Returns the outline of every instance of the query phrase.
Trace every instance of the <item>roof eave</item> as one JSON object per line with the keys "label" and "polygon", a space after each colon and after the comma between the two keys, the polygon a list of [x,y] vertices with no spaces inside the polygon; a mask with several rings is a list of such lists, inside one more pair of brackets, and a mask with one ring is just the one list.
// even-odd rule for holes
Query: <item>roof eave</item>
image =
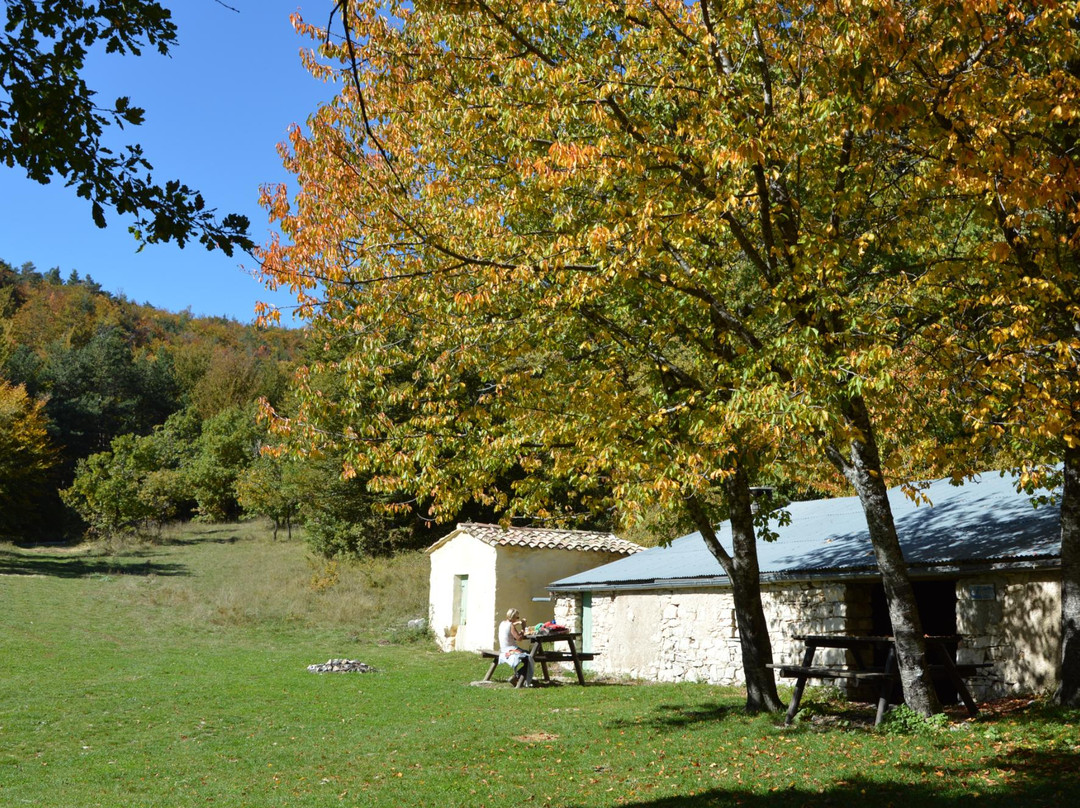
{"label": "roof eave", "polygon": [[453,530],[438,540],[423,552],[428,555],[440,548],[453,539],[462,534],[470,532],[460,525]]}
{"label": "roof eave", "polygon": [[[923,576],[973,575],[990,573],[1053,569],[1060,567],[1060,558],[1055,556],[987,562],[914,565],[908,569],[910,575]],[[730,587],[730,580],[726,575],[685,578],[652,579],[632,581],[602,582],[547,586],[549,592],[620,591],[667,589]],[[760,577],[761,583],[793,583],[802,582],[867,580],[877,578],[880,574],[876,567],[866,567],[841,570],[798,571],[763,573]]]}

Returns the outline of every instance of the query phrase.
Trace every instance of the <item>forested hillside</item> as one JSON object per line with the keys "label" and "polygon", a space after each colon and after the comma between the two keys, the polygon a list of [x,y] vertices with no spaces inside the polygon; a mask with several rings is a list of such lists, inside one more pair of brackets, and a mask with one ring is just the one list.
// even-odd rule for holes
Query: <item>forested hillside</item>
{"label": "forested hillside", "polygon": [[[279,329],[260,329],[219,318],[195,318],[188,312],[170,313],[105,292],[96,282],[73,271],[65,280],[56,268],[42,273],[29,263],[17,269],[0,261],[0,435],[9,460],[0,472],[0,535],[22,538],[70,537],[84,529],[77,510],[62,505],[59,492],[69,487],[84,468],[98,465],[117,441],[129,443],[160,431],[181,434],[187,446],[175,446],[177,453],[192,449],[204,431],[242,423],[253,429],[254,402],[261,397],[280,402],[303,343],[303,333]],[[198,501],[196,487],[190,500],[174,510],[174,515],[237,515],[235,499],[212,506]]]}
{"label": "forested hillside", "polygon": [[386,515],[366,489],[366,480],[341,480],[341,462],[327,457],[284,459],[264,450],[271,442],[257,416],[260,400],[287,410],[290,380],[306,349],[305,331],[244,325],[231,320],[168,312],[112,294],[74,271],[65,279],[56,268],[41,273],[30,263],[18,268],[0,260],[0,539],[31,542],[76,540],[81,537],[136,533],[152,537],[163,523],[176,520],[232,521],[254,513],[268,516],[284,531],[303,521],[315,550],[329,556],[385,552],[431,538],[417,533],[413,514]]}

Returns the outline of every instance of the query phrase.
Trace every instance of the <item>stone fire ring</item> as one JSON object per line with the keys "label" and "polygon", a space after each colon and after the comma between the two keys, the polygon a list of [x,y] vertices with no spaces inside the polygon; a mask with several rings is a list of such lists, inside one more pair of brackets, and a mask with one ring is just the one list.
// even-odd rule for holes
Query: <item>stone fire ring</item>
{"label": "stone fire ring", "polygon": [[357,660],[339,659],[331,659],[324,663],[309,665],[306,670],[313,673],[365,673],[374,672],[375,668],[362,662]]}

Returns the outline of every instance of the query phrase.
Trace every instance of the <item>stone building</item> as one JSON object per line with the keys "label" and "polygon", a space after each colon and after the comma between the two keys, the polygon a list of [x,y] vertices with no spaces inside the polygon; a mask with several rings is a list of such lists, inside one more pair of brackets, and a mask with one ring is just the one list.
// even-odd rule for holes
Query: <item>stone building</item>
{"label": "stone building", "polygon": [[462,523],[426,550],[430,558],[429,623],[442,650],[477,650],[495,647],[497,626],[509,608],[518,608],[526,622],[546,622],[554,615],[546,591],[547,582],[625,557],[643,548],[605,532],[516,527],[504,528],[497,525]]}
{"label": "stone building", "polygon": [[[957,661],[994,663],[985,675],[969,682],[978,697],[1046,691],[1056,685],[1060,654],[1060,550],[1059,507],[1053,502],[1034,507],[1029,496],[1016,493],[1014,479],[993,473],[959,487],[937,480],[923,492],[932,504],[917,505],[898,488],[889,491],[897,526],[916,591],[925,632],[933,635],[961,635]],[[743,682],[737,630],[728,579],[697,532],[608,565],[563,578],[550,585],[557,619],[584,632],[584,648],[599,653],[592,666],[597,672],[664,681],[702,681],[729,685]],[[860,501],[852,497],[788,504],[789,524],[769,526],[779,535],[775,542],[758,542],[763,599],[776,661],[799,664],[803,645],[793,637],[805,634],[889,635],[892,631]],[[722,542],[730,548],[730,528],[724,523],[717,529]]]}

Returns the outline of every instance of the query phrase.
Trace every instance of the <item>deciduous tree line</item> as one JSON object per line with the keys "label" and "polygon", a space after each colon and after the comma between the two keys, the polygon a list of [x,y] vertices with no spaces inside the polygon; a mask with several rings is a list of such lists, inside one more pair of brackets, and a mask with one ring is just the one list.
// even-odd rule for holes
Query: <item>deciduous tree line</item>
{"label": "deciduous tree line", "polygon": [[[100,454],[141,439],[163,423],[175,423],[170,458],[180,455],[179,444],[193,444],[208,424],[223,413],[248,408],[248,432],[254,430],[254,400],[261,395],[280,401],[300,336],[281,331],[260,334],[235,322],[158,311],[103,292],[96,283],[73,272],[65,282],[54,269],[41,274],[29,263],[18,270],[0,262],[0,376],[11,401],[21,401],[22,418],[36,422],[44,441],[22,441],[24,452],[31,453],[38,462],[25,464],[19,480],[5,474],[5,484],[25,507],[3,509],[3,534],[25,538],[48,536],[54,540],[78,526],[66,518],[56,494],[89,468],[87,462],[101,464]],[[132,485],[134,478],[112,481],[119,488]],[[97,515],[89,522],[105,526]]]}
{"label": "deciduous tree line", "polygon": [[135,533],[152,537],[167,522],[180,519],[227,521],[254,514],[268,516],[279,530],[303,523],[313,549],[326,556],[382,553],[416,542],[411,519],[384,515],[362,480],[341,480],[341,464],[330,458],[291,459],[261,452],[270,440],[256,416],[257,399],[281,406],[287,401],[286,383],[307,345],[304,332],[257,328],[217,318],[199,318],[152,309],[103,292],[93,280],[73,274],[63,281],[56,269],[41,274],[30,264],[17,270],[0,261],[0,538],[34,541],[77,537],[86,528],[95,536]]}
{"label": "deciduous tree line", "polygon": [[[926,669],[920,621],[886,495],[888,485],[930,475],[964,476],[992,468],[1019,468],[1025,483],[1062,480],[1062,702],[1080,702],[1080,402],[1077,249],[1080,244],[1080,181],[1076,164],[1080,47],[1075,3],[827,2],[799,6],[770,2],[615,0],[401,2],[339,0],[330,33],[298,20],[301,29],[325,44],[312,72],[342,79],[340,96],[293,134],[284,157],[301,190],[268,189],[264,201],[285,236],[260,252],[269,283],[292,287],[326,354],[297,379],[297,401],[276,423],[297,444],[342,455],[346,474],[369,476],[376,491],[412,493],[443,518],[473,499],[513,516],[553,519],[606,510],[628,523],[657,505],[699,529],[732,580],[751,709],[778,707],[758,584],[751,485],[770,474],[817,486],[848,484],[861,498],[888,598],[907,702],[926,715],[939,709]],[[712,525],[731,519],[734,547],[720,546]]]}

